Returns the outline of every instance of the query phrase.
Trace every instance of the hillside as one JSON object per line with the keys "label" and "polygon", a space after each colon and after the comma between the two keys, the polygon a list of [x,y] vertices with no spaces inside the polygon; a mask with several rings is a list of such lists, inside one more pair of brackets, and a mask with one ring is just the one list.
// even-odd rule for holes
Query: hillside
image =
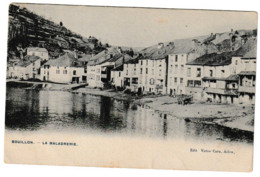
{"label": "hillside", "polygon": [[178,39],[171,41],[157,44],[146,48],[140,51],[147,58],[155,59],[159,58],[163,58],[169,54],[181,54],[186,53],[190,54],[190,61],[206,54],[220,53],[224,53],[239,50],[242,46],[246,44],[248,40],[257,36],[256,30],[237,30],[235,31],[231,30],[231,32],[218,33],[214,34],[212,33],[208,35],[190,38],[184,39]]}
{"label": "hillside", "polygon": [[92,54],[96,54],[103,50],[109,46],[108,44],[103,44],[93,36],[86,38],[67,29],[62,23],[58,24],[55,23],[27,10],[26,8],[22,8],[15,4],[11,4],[9,8],[9,15],[8,48],[8,58],[12,58],[18,56],[17,47],[25,49],[30,46],[37,47],[42,47],[46,48],[49,52],[50,57],[54,58],[58,56],[62,53],[65,48],[71,50],[76,49],[80,53]]}

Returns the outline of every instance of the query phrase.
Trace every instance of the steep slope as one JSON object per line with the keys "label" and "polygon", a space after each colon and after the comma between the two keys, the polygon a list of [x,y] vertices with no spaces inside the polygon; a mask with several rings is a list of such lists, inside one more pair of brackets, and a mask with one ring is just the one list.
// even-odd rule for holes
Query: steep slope
{"label": "steep slope", "polygon": [[80,35],[73,32],[63,26],[62,21],[59,25],[55,23],[29,11],[25,8],[22,8],[15,4],[11,4],[9,8],[9,20],[8,43],[8,57],[10,58],[18,56],[17,47],[20,47],[24,49],[29,46],[37,47],[44,47],[48,50],[51,57],[56,57],[63,53],[63,49],[75,49],[81,53],[88,53],[94,54],[98,53],[103,50],[109,46],[108,44],[103,45],[99,40],[92,36],[85,38]]}

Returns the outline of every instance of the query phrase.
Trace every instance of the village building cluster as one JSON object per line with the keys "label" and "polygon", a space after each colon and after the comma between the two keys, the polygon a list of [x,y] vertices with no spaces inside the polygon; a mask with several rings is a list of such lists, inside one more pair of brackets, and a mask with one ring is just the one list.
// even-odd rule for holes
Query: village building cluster
{"label": "village building cluster", "polygon": [[250,104],[254,104],[255,94],[256,64],[256,38],[252,37],[246,41],[239,39],[243,44],[242,48],[236,49],[232,46],[230,51],[220,53],[214,52],[210,52],[210,48],[206,48],[202,51],[194,51],[194,46],[202,44],[195,40],[188,45],[181,42],[177,43],[170,42],[166,44],[160,43],[150,52],[141,52],[129,53],[124,51],[119,47],[111,47],[95,55],[86,55],[80,58],[75,51],[65,51],[64,54],[56,59],[49,59],[48,52],[45,48],[31,47],[27,48],[27,55],[19,60],[13,61],[9,61],[7,69],[7,78],[12,78],[24,80],[37,79],[42,81],[66,84],[77,83],[85,83],[89,87],[98,88],[113,87],[117,90],[127,90],[141,94],[165,94],[173,96],[184,94],[192,95],[195,100],[223,103],[232,103],[237,104],[241,103]]}

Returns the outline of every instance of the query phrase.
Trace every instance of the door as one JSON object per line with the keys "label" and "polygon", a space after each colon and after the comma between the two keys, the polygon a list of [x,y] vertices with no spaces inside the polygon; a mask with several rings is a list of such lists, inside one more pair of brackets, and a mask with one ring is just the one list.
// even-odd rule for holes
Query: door
{"label": "door", "polygon": [[173,90],[171,88],[170,90],[170,96],[172,96],[172,94]]}

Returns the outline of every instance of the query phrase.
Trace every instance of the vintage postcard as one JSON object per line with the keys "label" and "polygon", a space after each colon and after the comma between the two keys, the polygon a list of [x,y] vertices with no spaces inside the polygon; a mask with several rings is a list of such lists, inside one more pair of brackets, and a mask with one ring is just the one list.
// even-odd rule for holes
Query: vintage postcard
{"label": "vintage postcard", "polygon": [[6,81],[5,148],[5,155],[4,159],[6,163],[104,167],[226,171],[252,171],[253,161],[255,95],[257,32],[257,13],[246,11],[227,11],[114,7],[85,6],[12,3],[9,7],[8,47]]}

